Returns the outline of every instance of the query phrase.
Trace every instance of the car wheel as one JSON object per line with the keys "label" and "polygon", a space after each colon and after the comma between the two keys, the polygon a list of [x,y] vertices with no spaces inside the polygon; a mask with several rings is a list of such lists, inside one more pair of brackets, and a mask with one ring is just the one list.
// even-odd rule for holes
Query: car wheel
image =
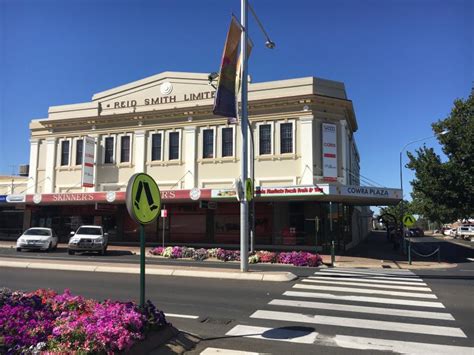
{"label": "car wheel", "polygon": [[50,252],[52,249],[52,242],[50,242],[47,249],[46,248],[46,252]]}
{"label": "car wheel", "polygon": [[22,249],[20,248],[16,248],[16,249],[17,252],[21,252]]}
{"label": "car wheel", "polygon": [[106,248],[104,248],[98,253],[102,256],[106,255]]}
{"label": "car wheel", "polygon": [[74,251],[70,250],[68,250],[68,254],[70,255],[74,255],[76,253]]}

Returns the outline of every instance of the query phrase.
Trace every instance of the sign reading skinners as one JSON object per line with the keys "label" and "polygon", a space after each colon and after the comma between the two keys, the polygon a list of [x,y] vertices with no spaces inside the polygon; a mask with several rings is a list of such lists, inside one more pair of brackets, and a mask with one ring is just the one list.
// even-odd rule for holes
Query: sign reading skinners
{"label": "sign reading skinners", "polygon": [[335,124],[322,123],[322,147],[323,175],[323,179],[327,181],[336,181],[338,172],[337,163],[337,130]]}

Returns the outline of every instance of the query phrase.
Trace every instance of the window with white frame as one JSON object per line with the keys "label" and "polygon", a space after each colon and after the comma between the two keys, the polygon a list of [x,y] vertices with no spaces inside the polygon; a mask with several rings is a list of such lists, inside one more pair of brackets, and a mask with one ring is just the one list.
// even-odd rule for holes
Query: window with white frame
{"label": "window with white frame", "polygon": [[272,154],[272,128],[271,124],[262,124],[260,125],[259,126],[259,155],[265,155]]}
{"label": "window with white frame", "polygon": [[293,124],[294,123],[291,122],[287,123],[281,123],[280,126],[280,152],[281,154],[292,153],[294,148],[293,145]]}
{"label": "window with white frame", "polygon": [[121,135],[120,144],[120,162],[122,163],[126,162],[130,162],[130,136],[126,135],[122,136]]}
{"label": "window with white frame", "polygon": [[212,129],[204,129],[203,132],[203,158],[214,158],[214,130]]}
{"label": "window with white frame", "polygon": [[233,150],[233,128],[231,127],[225,127],[227,128],[222,128],[222,157],[230,157],[234,155]]}
{"label": "window with white frame", "polygon": [[65,166],[69,165],[70,144],[70,141],[68,140],[65,140],[61,141],[61,151],[60,164],[61,166]]}
{"label": "window with white frame", "polygon": [[151,160],[153,161],[157,161],[162,160],[162,134],[160,133],[153,133],[151,137]]}
{"label": "window with white frame", "polygon": [[180,136],[179,132],[170,132],[169,135],[169,160],[177,160],[179,159],[179,155],[180,143],[179,145]]}
{"label": "window with white frame", "polygon": [[104,144],[104,164],[113,164],[114,162],[114,137],[105,137]]}
{"label": "window with white frame", "polygon": [[78,165],[82,165],[83,161],[83,139],[80,139],[76,140],[76,151],[75,164]]}

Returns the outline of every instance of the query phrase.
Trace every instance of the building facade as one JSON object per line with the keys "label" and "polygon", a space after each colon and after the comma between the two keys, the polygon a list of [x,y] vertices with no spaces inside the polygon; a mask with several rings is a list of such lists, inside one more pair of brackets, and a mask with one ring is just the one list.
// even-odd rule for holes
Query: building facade
{"label": "building facade", "polygon": [[[148,242],[161,243],[163,231],[166,244],[230,245],[239,243],[239,204],[237,200],[236,181],[240,173],[240,124],[212,114],[215,90],[209,83],[207,74],[172,72],[163,73],[95,94],[90,102],[50,107],[47,118],[31,121],[29,185],[24,198],[25,211],[24,226],[51,226],[64,236],[81,224],[101,224],[108,230],[112,241],[138,241],[136,224],[128,217],[124,203],[126,186],[133,173],[144,172],[152,176],[160,187],[163,203],[168,211],[168,217],[146,226]],[[360,159],[354,135],[358,128],[352,102],[347,97],[343,83],[311,77],[302,78],[249,84],[249,117],[253,152],[255,192],[255,236],[257,245],[296,248],[326,248],[333,239],[340,249],[346,249],[358,243],[365,235],[371,219],[367,206],[397,203],[401,197],[398,189],[361,187],[359,173]],[[85,137],[93,138],[93,163],[89,168],[90,185],[83,185]]]}

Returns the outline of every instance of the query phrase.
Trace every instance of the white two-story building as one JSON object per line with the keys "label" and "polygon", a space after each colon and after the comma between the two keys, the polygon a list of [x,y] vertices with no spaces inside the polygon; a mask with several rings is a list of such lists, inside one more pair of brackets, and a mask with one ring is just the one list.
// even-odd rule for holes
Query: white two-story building
{"label": "white two-story building", "polygon": [[[25,199],[25,226],[51,226],[64,236],[81,224],[101,224],[110,232],[112,241],[138,241],[136,224],[129,218],[125,206],[125,189],[131,174],[145,172],[154,178],[161,190],[162,200],[169,214],[165,221],[165,239],[168,244],[236,245],[239,241],[239,204],[236,198],[235,181],[240,175],[240,124],[230,124],[226,118],[212,115],[215,90],[208,82],[208,74],[175,72],[165,72],[144,79],[94,94],[90,102],[50,107],[48,117],[31,121],[31,147],[28,189]],[[249,117],[253,139],[254,182],[256,187],[255,208],[255,234],[257,246],[273,246],[305,249],[328,246],[333,239],[341,250],[354,245],[366,234],[371,217],[363,206],[394,204],[401,198],[400,189],[361,187],[359,177],[359,156],[354,135],[358,128],[352,102],[347,97],[343,83],[311,77],[301,78],[249,84]],[[91,187],[84,187],[82,181],[85,137],[94,139]],[[147,241],[159,243],[162,239],[162,218],[146,227]]]}

